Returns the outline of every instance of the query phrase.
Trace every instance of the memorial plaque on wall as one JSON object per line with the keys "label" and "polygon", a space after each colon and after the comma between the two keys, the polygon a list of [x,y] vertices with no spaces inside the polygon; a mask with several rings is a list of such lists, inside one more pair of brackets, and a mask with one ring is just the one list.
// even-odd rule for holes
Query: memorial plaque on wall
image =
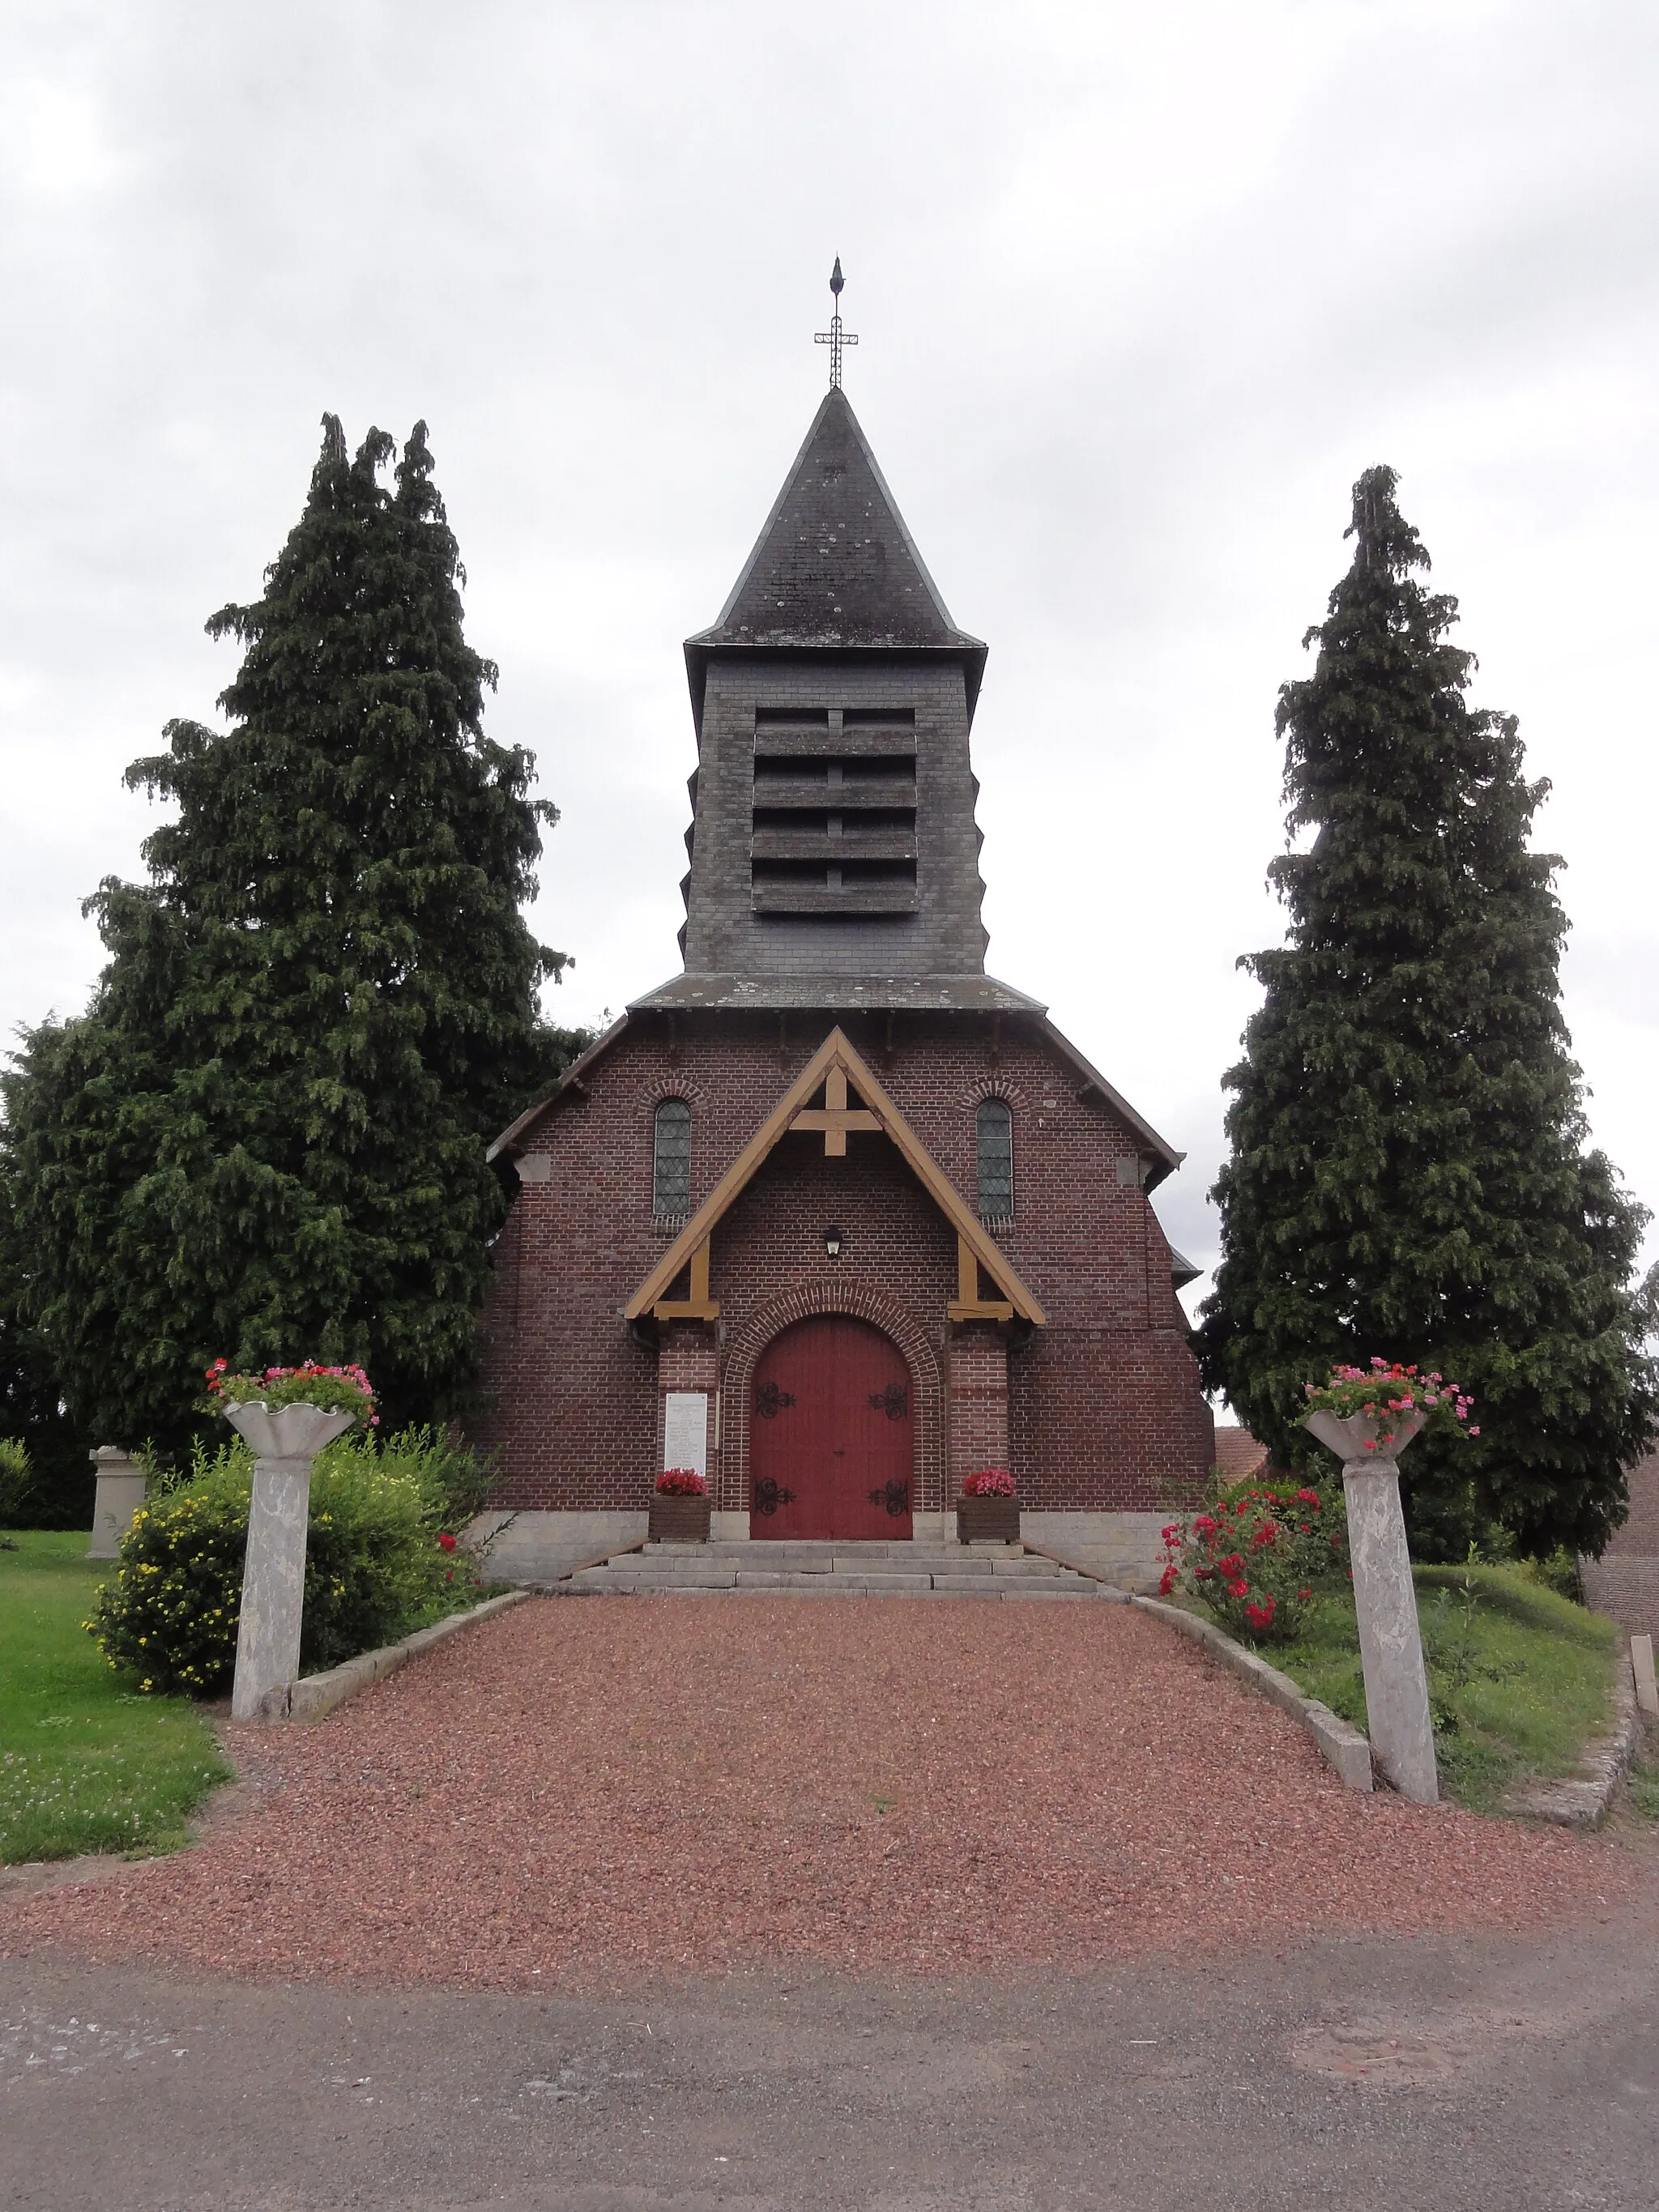
{"label": "memorial plaque on wall", "polygon": [[690,1468],[707,1480],[708,1449],[708,1394],[694,1392],[670,1392],[665,1396],[664,1468]]}

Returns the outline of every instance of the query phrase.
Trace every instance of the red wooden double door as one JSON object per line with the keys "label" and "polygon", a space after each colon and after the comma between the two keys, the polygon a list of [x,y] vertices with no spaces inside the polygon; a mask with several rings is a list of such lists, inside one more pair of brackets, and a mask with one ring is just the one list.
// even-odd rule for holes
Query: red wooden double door
{"label": "red wooden double door", "polygon": [[781,1333],[765,1351],[756,1370],[750,1410],[751,1536],[759,1539],[834,1540],[908,1539],[912,1535],[915,1419],[909,1370],[898,1347],[876,1328],[850,1317],[831,1315],[808,1319]]}

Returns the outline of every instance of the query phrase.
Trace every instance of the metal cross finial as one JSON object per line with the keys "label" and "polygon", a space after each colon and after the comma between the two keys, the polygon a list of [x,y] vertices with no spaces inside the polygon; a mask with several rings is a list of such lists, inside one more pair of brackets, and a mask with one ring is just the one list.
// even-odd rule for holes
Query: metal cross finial
{"label": "metal cross finial", "polygon": [[859,343],[858,334],[844,332],[839,312],[839,297],[845,282],[837,254],[830,282],[834,307],[830,331],[815,334],[815,343],[830,346],[830,389],[841,387],[842,347]]}

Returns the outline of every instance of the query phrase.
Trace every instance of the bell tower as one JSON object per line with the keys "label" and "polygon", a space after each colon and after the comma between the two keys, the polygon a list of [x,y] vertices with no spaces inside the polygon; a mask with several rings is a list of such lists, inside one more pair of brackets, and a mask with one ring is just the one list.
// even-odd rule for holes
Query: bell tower
{"label": "bell tower", "polygon": [[925,981],[983,979],[985,945],[969,732],[988,649],[955,624],[910,535],[844,392],[835,383],[825,395],[775,505],[717,622],[684,647],[698,744],[683,946],[686,972],[646,1004],[988,1004],[983,992],[928,992]]}

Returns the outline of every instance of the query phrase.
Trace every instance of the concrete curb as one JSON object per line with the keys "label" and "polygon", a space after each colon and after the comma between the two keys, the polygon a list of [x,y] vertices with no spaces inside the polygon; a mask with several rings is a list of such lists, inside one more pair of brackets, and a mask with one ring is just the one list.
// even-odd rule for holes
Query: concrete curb
{"label": "concrete curb", "polygon": [[489,1599],[473,1608],[451,1616],[393,1644],[359,1655],[337,1667],[266,1693],[258,1717],[265,1723],[309,1722],[319,1720],[357,1692],[398,1671],[405,1663],[468,1626],[527,1600],[532,1593],[522,1589]]}
{"label": "concrete curb", "polygon": [[1374,1788],[1370,1746],[1367,1735],[1318,1701],[1306,1696],[1293,1680],[1231,1638],[1213,1624],[1160,1601],[1132,1595],[1130,1603],[1152,1613],[1200,1644],[1231,1672],[1298,1720],[1346,1787],[1366,1793]]}
{"label": "concrete curb", "polygon": [[1626,1774],[1643,1731],[1628,1646],[1622,1645],[1615,1659],[1613,1689],[1615,1710],[1614,1732],[1589,1742],[1574,1775],[1537,1780],[1510,1793],[1502,1802],[1503,1811],[1585,1832],[1598,1828],[1606,1819],[1613,1797]]}

